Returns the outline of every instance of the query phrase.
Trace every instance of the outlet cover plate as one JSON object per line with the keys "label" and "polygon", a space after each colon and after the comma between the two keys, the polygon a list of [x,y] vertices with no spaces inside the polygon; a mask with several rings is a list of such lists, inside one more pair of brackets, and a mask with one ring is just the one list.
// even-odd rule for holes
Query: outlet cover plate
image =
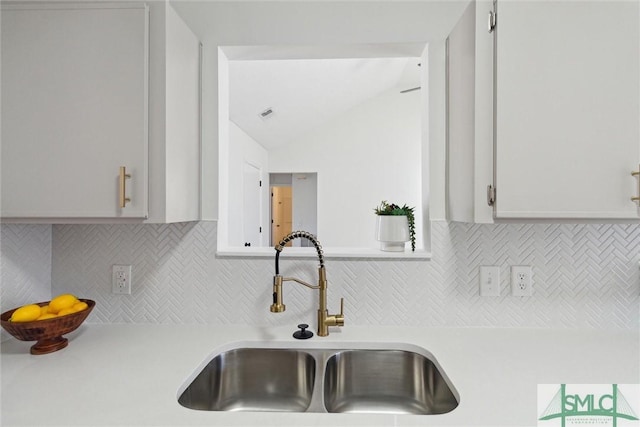
{"label": "outlet cover plate", "polygon": [[132,265],[113,265],[112,270],[112,294],[131,294],[131,277]]}
{"label": "outlet cover plate", "polygon": [[531,266],[511,266],[511,280],[512,296],[523,297],[527,297],[532,296],[532,270]]}

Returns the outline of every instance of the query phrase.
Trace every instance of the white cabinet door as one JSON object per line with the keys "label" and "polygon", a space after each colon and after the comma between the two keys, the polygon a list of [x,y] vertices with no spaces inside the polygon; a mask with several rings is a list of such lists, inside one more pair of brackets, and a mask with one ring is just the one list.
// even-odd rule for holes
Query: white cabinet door
{"label": "white cabinet door", "polygon": [[[148,9],[143,6],[125,5],[107,7],[90,4],[86,6],[50,6],[40,11],[37,6],[2,7],[2,205],[2,217],[39,218],[143,218],[147,216],[148,182],[147,160],[148,38]],[[123,209],[119,205],[119,170],[122,165],[132,177],[126,180],[126,197],[132,199]]]}
{"label": "white cabinet door", "polygon": [[497,1],[496,78],[496,139],[495,154],[496,218],[586,218],[627,219],[638,218],[638,207],[630,199],[638,193],[636,178],[630,176],[640,163],[640,104],[639,7],[637,1]]}

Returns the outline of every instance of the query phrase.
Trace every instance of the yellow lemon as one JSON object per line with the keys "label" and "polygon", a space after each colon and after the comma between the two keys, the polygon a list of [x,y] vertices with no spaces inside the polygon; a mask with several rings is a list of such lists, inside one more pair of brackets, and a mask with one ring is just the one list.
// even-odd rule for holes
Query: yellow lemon
{"label": "yellow lemon", "polygon": [[84,302],[81,301],[81,302],[76,303],[72,308],[77,312],[84,310],[88,308],[88,304]]}
{"label": "yellow lemon", "polygon": [[77,298],[73,295],[69,294],[63,294],[56,297],[50,301],[49,306],[49,312],[55,313],[59,313],[61,310],[72,307],[75,304],[79,302]]}
{"label": "yellow lemon", "polygon": [[14,322],[27,322],[36,320],[41,314],[40,306],[34,304],[31,304],[20,307],[11,316],[10,320]]}
{"label": "yellow lemon", "polygon": [[67,308],[64,308],[59,311],[57,315],[60,316],[62,316],[75,313],[76,311],[71,307]]}
{"label": "yellow lemon", "polygon": [[49,312],[49,305],[45,305],[40,307],[41,313],[41,315],[48,314]]}
{"label": "yellow lemon", "polygon": [[40,315],[37,320],[40,321],[40,320],[44,320],[54,318],[58,317],[56,316],[58,315],[51,313],[47,313]]}

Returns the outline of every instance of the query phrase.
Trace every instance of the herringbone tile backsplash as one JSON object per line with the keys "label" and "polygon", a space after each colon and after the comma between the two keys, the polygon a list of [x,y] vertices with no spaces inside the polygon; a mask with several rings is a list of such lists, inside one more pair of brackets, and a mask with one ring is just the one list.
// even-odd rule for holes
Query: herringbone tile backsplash
{"label": "herringbone tile backsplash", "polygon": [[[428,261],[354,260],[326,260],[330,310],[337,310],[340,296],[344,296],[347,323],[355,325],[405,325],[475,327],[533,327],[638,329],[640,319],[640,225],[535,224],[476,225],[434,222],[432,232],[433,259]],[[240,324],[262,325],[315,323],[316,293],[300,286],[285,286],[286,312],[276,316],[269,312],[274,259],[216,258],[216,222],[200,222],[165,225],[56,225],[52,227],[51,294],[69,292],[98,301],[89,321],[106,323],[117,322]],[[34,256],[28,254],[36,243],[23,244],[20,239],[33,240],[42,226],[2,225],[2,307],[7,310],[17,299],[34,263],[37,271],[48,268],[38,254],[47,250],[36,248]],[[528,298],[510,297],[509,278],[511,265],[533,265],[533,296]],[[478,291],[479,265],[498,265],[501,269],[501,297],[480,297]],[[111,290],[111,268],[112,264],[132,264],[133,295],[112,295]],[[311,281],[317,276],[314,262],[287,259],[285,250],[281,260],[282,273]],[[31,287],[41,293],[48,280],[38,278]],[[39,299],[26,291],[25,299]],[[14,260],[16,253],[25,255],[24,259]]]}
{"label": "herringbone tile backsplash", "polygon": [[[0,307],[1,312],[26,303],[45,301],[49,300],[51,296],[51,269],[52,227],[48,225],[9,225],[1,224],[0,229]],[[9,336],[3,329],[0,336],[2,340]]]}

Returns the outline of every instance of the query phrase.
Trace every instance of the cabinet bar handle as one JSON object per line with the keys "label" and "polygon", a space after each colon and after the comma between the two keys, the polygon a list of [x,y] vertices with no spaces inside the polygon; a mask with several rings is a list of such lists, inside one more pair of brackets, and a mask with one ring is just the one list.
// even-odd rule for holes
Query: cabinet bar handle
{"label": "cabinet bar handle", "polygon": [[126,167],[122,166],[121,165],[119,175],[119,204],[120,208],[125,208],[126,204],[131,201],[130,198],[126,197],[126,179],[131,179],[131,174],[126,174]]}
{"label": "cabinet bar handle", "polygon": [[490,11],[488,17],[488,32],[491,33],[494,31],[496,24],[496,16],[493,11]]}
{"label": "cabinet bar handle", "polygon": [[640,164],[638,170],[639,171],[632,172],[631,175],[636,177],[638,182],[637,195],[637,196],[631,198],[632,201],[637,203],[640,207]]}

